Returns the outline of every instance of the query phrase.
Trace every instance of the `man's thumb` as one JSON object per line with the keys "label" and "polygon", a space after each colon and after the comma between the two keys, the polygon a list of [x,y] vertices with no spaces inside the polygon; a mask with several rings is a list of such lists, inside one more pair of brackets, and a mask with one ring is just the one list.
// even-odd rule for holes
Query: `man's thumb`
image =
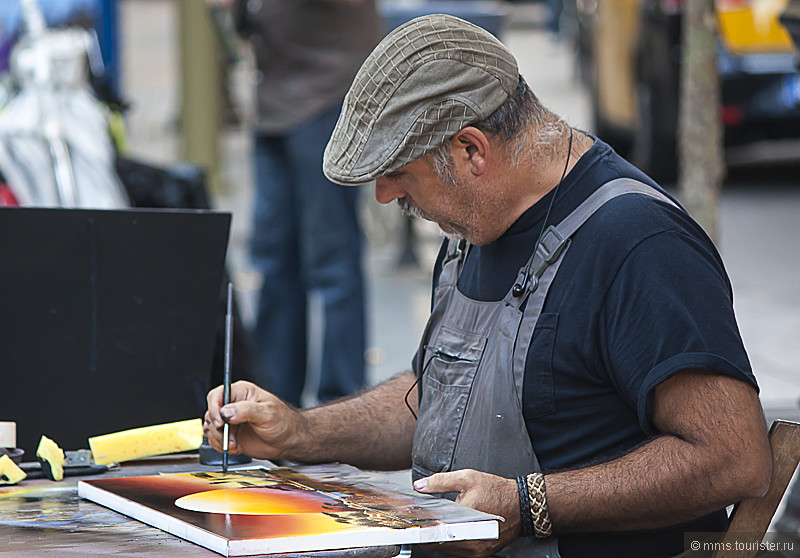
{"label": "man's thumb", "polygon": [[420,493],[431,494],[440,494],[454,492],[460,492],[461,487],[456,476],[451,472],[437,473],[425,478],[418,479],[414,484],[414,489]]}
{"label": "man's thumb", "polygon": [[248,422],[253,412],[253,406],[252,402],[246,401],[240,401],[238,402],[234,402],[224,406],[220,410],[220,415],[224,421],[230,424],[239,424]]}

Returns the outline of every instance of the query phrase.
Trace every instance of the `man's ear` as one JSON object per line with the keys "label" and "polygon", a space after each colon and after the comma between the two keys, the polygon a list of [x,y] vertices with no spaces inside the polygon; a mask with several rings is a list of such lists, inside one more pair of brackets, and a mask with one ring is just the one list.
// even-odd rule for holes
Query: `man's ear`
{"label": "man's ear", "polygon": [[468,167],[473,176],[481,176],[487,171],[489,163],[491,159],[491,146],[489,140],[484,132],[472,126],[468,126],[459,131],[451,140],[451,151],[456,165],[462,168]]}

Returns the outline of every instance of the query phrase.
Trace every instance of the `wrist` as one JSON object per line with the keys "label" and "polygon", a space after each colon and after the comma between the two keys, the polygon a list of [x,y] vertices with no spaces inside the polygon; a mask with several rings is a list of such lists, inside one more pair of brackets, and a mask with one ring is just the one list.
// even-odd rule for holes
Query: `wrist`
{"label": "wrist", "polygon": [[313,457],[319,457],[316,451],[313,436],[314,429],[311,424],[308,414],[308,410],[289,407],[292,425],[288,430],[288,435],[285,444],[285,450],[280,457],[289,461],[306,462],[314,461]]}

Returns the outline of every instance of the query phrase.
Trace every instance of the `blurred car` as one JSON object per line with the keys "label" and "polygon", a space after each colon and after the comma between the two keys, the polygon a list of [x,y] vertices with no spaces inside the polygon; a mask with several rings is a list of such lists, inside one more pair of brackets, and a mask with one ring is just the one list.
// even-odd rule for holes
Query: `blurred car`
{"label": "blurred car", "polygon": [[[590,91],[595,123],[595,132],[657,180],[674,181],[677,171],[676,146],[681,56],[681,14],[686,0],[576,0],[570,7],[581,72]],[[715,9],[718,26],[718,69],[721,82],[721,117],[726,147],[765,139],[800,138],[800,81],[798,77],[797,58],[791,38],[778,19],[788,0],[716,0]]]}

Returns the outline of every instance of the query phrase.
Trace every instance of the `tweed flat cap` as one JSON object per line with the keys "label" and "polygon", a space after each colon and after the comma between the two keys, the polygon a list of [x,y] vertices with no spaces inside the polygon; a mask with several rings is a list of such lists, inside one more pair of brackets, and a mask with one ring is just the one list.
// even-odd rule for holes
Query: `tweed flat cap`
{"label": "tweed flat cap", "polygon": [[323,171],[330,180],[345,185],[362,184],[399,168],[437,147],[466,126],[484,119],[502,105],[516,89],[519,77],[517,62],[508,49],[490,33],[479,27],[453,16],[437,14],[417,18],[399,27],[382,40],[360,68],[346,96],[341,114],[324,154]]}

